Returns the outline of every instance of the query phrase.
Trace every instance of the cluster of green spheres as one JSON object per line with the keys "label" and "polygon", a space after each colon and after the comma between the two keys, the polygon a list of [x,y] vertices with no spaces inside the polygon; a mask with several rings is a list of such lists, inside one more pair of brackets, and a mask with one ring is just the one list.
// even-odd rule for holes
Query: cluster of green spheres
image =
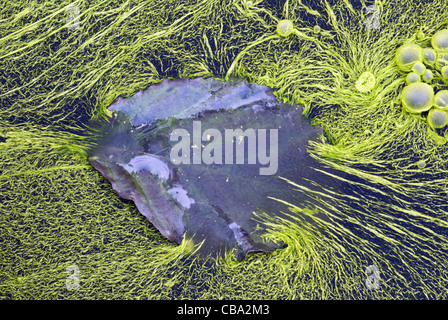
{"label": "cluster of green spheres", "polygon": [[414,43],[403,44],[397,51],[395,57],[395,61],[400,70],[408,73],[406,77],[406,85],[401,94],[401,99],[403,107],[409,112],[414,113],[420,113],[428,111],[427,120],[429,126],[434,129],[439,129],[448,125],[448,90],[441,90],[435,93],[433,88],[430,84],[433,80],[435,76],[440,77],[448,86],[448,29],[444,29],[435,33],[431,40],[431,47],[424,48]]}

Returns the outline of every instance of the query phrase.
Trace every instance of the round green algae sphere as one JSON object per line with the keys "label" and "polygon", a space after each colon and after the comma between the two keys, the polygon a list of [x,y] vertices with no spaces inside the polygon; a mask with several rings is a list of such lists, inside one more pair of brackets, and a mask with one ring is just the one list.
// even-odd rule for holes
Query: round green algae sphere
{"label": "round green algae sphere", "polygon": [[356,89],[361,92],[364,93],[371,91],[374,87],[376,82],[376,80],[374,76],[371,72],[367,71],[366,71],[359,77],[355,84]]}
{"label": "round green algae sphere", "polygon": [[403,71],[411,71],[411,70],[415,63],[423,61],[423,49],[419,45],[415,44],[405,44],[397,49],[395,57],[395,61],[399,68]]}
{"label": "round green algae sphere", "polygon": [[409,85],[404,88],[401,94],[401,98],[403,107],[408,111],[412,113],[420,113],[428,110],[432,107],[434,98],[434,92],[433,88],[429,85],[421,82],[417,82]]}
{"label": "round green algae sphere", "polygon": [[313,31],[315,33],[319,33],[321,31],[321,27],[319,25],[315,25],[317,26],[314,26]]}
{"label": "round green algae sphere", "polygon": [[431,65],[432,65],[435,63],[437,56],[436,51],[431,48],[424,48],[423,51],[423,60],[426,64]]}
{"label": "round green algae sphere", "polygon": [[428,82],[428,83],[432,81],[433,77],[433,72],[430,70],[426,70],[426,71],[422,76],[423,81]]}
{"label": "round green algae sphere", "polygon": [[426,162],[423,160],[421,160],[417,162],[417,166],[422,169],[426,167]]}
{"label": "round green algae sphere", "polygon": [[406,82],[408,85],[412,83],[421,82],[420,76],[417,74],[413,72],[409,73],[406,77]]}
{"label": "round green algae sphere", "polygon": [[448,80],[448,66],[444,66],[441,70],[441,74],[443,79],[446,80]]}
{"label": "round green algae sphere", "polygon": [[448,65],[448,52],[439,52],[438,54],[437,52],[437,57],[436,59],[435,66],[437,70],[441,70],[443,67]]}
{"label": "round green algae sphere", "polygon": [[441,90],[436,93],[434,97],[434,105],[440,109],[447,108],[448,110],[448,90]]}
{"label": "round green algae sphere", "polygon": [[290,35],[293,31],[293,24],[291,20],[282,20],[278,22],[277,28],[276,30],[277,34],[283,37],[286,37]]}
{"label": "round green algae sphere", "polygon": [[420,76],[424,74],[426,70],[426,69],[425,65],[421,62],[418,62],[413,65],[412,70],[414,72],[418,75]]}
{"label": "round green algae sphere", "polygon": [[448,51],[448,29],[444,29],[439,31],[434,34],[431,40],[432,47],[437,51]]}
{"label": "round green algae sphere", "polygon": [[448,110],[442,110],[437,108],[433,108],[429,111],[427,119],[429,126],[433,128],[434,129],[439,129],[445,127],[448,123]]}

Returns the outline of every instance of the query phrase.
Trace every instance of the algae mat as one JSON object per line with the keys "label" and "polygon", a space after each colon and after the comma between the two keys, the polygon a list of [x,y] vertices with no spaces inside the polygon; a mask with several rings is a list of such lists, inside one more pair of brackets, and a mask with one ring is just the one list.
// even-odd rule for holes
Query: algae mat
{"label": "algae mat", "polygon": [[[440,114],[410,112],[408,95],[403,108],[403,89],[413,84],[409,72],[425,75],[419,66],[406,71],[408,60],[395,55],[404,44],[434,49],[443,63],[443,40],[433,38],[448,25],[447,1],[243,1],[207,1],[17,1],[0,1],[0,243],[0,296],[4,299],[420,299],[446,299],[448,246],[447,165],[447,127],[436,128]],[[326,186],[309,177],[286,180],[302,201],[288,203],[282,218],[273,218],[260,211],[256,216],[266,227],[266,239],[287,244],[272,253],[252,253],[239,262],[231,254],[220,257],[197,255],[198,243],[186,238],[179,245],[168,240],[141,215],[133,203],[119,198],[107,180],[89,164],[87,152],[97,132],[90,127],[91,121],[111,118],[107,107],[119,97],[128,97],[168,78],[215,78],[228,81],[238,78],[270,87],[281,102],[304,106],[303,116],[325,130],[320,139],[310,142],[306,151],[320,166],[315,175],[326,175],[336,182]],[[447,88],[442,64],[435,65],[430,85],[436,94]]]}

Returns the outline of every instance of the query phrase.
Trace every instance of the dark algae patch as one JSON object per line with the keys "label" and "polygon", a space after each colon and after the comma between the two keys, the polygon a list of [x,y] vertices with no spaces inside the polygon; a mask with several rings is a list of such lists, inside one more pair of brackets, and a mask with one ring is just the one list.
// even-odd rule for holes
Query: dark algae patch
{"label": "dark algae patch", "polygon": [[[201,251],[207,254],[235,250],[235,254],[240,261],[251,251],[271,251],[280,245],[262,239],[263,226],[253,218],[256,212],[264,212],[274,219],[288,209],[284,202],[299,201],[297,194],[284,179],[316,179],[313,168],[320,165],[306,153],[307,142],[323,131],[318,127],[310,125],[302,115],[303,108],[279,102],[268,87],[250,84],[242,80],[230,82],[199,78],[194,80],[166,80],[130,98],[120,99],[109,108],[115,111],[109,123],[104,125],[106,133],[91,151],[90,163],[106,177],[120,196],[134,201],[142,214],[170,240],[179,243],[186,237],[201,245]],[[322,174],[320,184],[334,184],[331,178]]]}

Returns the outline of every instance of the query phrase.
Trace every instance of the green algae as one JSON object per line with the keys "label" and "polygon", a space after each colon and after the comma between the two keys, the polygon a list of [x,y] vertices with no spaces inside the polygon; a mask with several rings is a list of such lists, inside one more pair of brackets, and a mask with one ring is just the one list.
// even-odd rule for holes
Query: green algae
{"label": "green algae", "polygon": [[421,79],[419,75],[413,72],[410,72],[406,77],[406,83],[409,85],[413,83],[416,83],[421,81]]}
{"label": "green algae", "polygon": [[421,47],[416,44],[412,43],[410,44],[406,44],[397,49],[395,60],[399,68],[403,71],[409,71],[413,70],[413,66],[419,62],[423,61],[423,51]]}
{"label": "green algae", "polygon": [[288,20],[282,20],[278,22],[278,23],[276,31],[279,36],[283,37],[287,37],[291,34],[292,34],[294,26],[293,25],[292,21]]}
{"label": "green algae", "polygon": [[429,126],[435,129],[437,129],[444,128],[448,123],[448,112],[445,110],[441,110],[437,108],[433,108],[429,111],[428,116],[428,122]]}
{"label": "green algae", "polygon": [[357,81],[355,85],[358,90],[363,93],[365,93],[371,91],[375,86],[375,78],[373,74],[367,71],[362,74],[361,75]]}
{"label": "green algae", "polygon": [[[380,2],[379,29],[368,29],[365,20],[377,11],[366,13],[366,2],[286,1],[278,5],[256,0],[250,6],[241,1],[200,1],[66,2],[3,2],[0,20],[0,58],[2,67],[0,97],[1,212],[0,228],[2,236],[0,283],[2,298],[27,299],[118,299],[229,298],[272,299],[413,299],[446,299],[447,276],[447,158],[446,129],[429,129],[425,115],[405,112],[401,105],[400,94],[405,85],[405,77],[394,62],[396,50],[405,43],[415,42],[423,48],[430,46],[432,35],[447,27],[446,1],[435,1],[429,6],[421,6],[419,1]],[[290,219],[273,219],[260,212],[258,217],[269,226],[268,238],[285,242],[289,247],[269,255],[254,255],[240,263],[229,256],[225,259],[197,259],[191,254],[196,248],[187,238],[178,246],[163,238],[138,212],[133,204],[118,197],[104,178],[89,165],[85,152],[89,143],[86,127],[90,120],[109,116],[106,108],[119,96],[125,97],[167,78],[224,77],[230,78],[236,76],[273,88],[279,99],[305,105],[305,115],[325,129],[325,137],[309,146],[308,153],[324,165],[345,175],[331,174],[346,185],[344,190],[302,185],[300,179],[288,182],[295,191],[309,195],[313,202],[288,204]],[[65,287],[66,267],[73,264],[79,265],[81,280],[79,290],[70,291]],[[377,84],[369,93],[356,90],[356,82],[366,70],[374,75]],[[368,265],[377,265],[381,276],[380,288],[369,290],[365,284]],[[292,20],[297,32],[284,39],[276,35],[277,22],[284,19]],[[80,28],[66,29],[67,7],[77,5],[80,10]],[[432,83],[436,93],[447,88],[439,72],[445,60],[441,54]],[[425,166],[417,165],[424,158]]]}
{"label": "green algae", "polygon": [[404,108],[408,111],[414,113],[420,113],[429,110],[433,105],[434,96],[434,92],[433,88],[429,85],[425,83],[415,82],[417,83],[412,83],[404,88],[402,92],[402,103]]}

